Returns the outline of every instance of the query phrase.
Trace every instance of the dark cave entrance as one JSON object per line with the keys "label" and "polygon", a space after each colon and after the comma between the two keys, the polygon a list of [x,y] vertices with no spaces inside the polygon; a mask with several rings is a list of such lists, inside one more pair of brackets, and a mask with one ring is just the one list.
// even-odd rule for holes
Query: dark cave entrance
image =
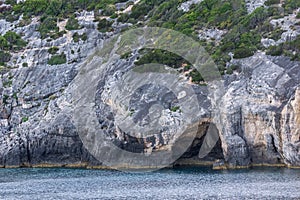
{"label": "dark cave entrance", "polygon": [[220,160],[224,160],[222,145],[220,137],[214,146],[211,150],[205,157],[201,158],[199,158],[199,152],[208,133],[209,133],[208,129],[215,131],[216,134],[219,134],[217,127],[213,123],[207,122],[203,122],[199,124],[197,134],[193,141],[191,145],[181,157],[176,161],[175,160],[174,166],[183,165],[201,165],[212,164],[217,161]]}
{"label": "dark cave entrance", "polygon": [[[208,120],[193,125],[187,130],[186,134],[182,134],[182,138],[179,138],[175,143],[172,150],[174,152],[185,152],[171,165],[175,166],[188,165],[200,165],[212,165],[220,161],[224,160],[224,158],[221,139],[219,137],[219,132],[215,124],[212,123]],[[115,139],[114,144],[120,148],[126,151],[134,153],[144,153],[147,148],[145,144],[151,144],[153,151],[157,150],[154,146],[158,139],[160,144],[164,143],[162,137],[156,138],[154,136],[146,138],[137,138],[124,133],[122,140]],[[205,143],[207,143],[207,137],[208,139],[211,133],[217,136],[214,141],[206,155],[206,152],[203,157],[199,157],[199,153],[203,145],[205,146]],[[185,141],[190,141],[192,136],[192,142],[188,149],[185,147]]]}

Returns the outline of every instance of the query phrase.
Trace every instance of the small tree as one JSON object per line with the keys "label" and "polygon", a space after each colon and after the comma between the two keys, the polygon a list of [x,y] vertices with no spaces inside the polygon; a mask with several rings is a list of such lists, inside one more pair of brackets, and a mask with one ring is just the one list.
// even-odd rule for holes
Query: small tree
{"label": "small tree", "polygon": [[8,62],[10,60],[11,56],[10,54],[6,52],[0,51],[0,64],[3,65],[4,65],[4,63]]}
{"label": "small tree", "polygon": [[7,48],[8,47],[8,43],[6,39],[2,36],[0,36],[0,50],[3,50]]}
{"label": "small tree", "polygon": [[[12,50],[19,49],[25,46],[26,46],[27,43],[21,38],[21,36],[14,32],[10,31],[9,31],[3,36],[2,40],[0,37],[0,49],[3,44],[5,46],[3,46],[4,48],[2,49],[8,49]],[[6,43],[5,41],[6,39]]]}
{"label": "small tree", "polygon": [[56,55],[52,56],[48,62],[49,65],[56,65],[65,64],[67,61],[66,56],[63,52],[61,55]]}
{"label": "small tree", "polygon": [[111,22],[105,19],[103,19],[99,21],[98,26],[98,30],[101,32],[108,32],[113,30],[113,28],[111,27],[113,23],[114,22]]}
{"label": "small tree", "polygon": [[249,57],[255,54],[253,52],[249,47],[241,47],[237,48],[234,52],[234,58],[244,58]]}
{"label": "small tree", "polygon": [[23,10],[26,15],[29,16],[34,15],[38,15],[43,14],[49,5],[47,0],[26,0],[24,4]]}
{"label": "small tree", "polygon": [[57,16],[61,13],[62,13],[63,7],[63,2],[60,0],[51,0],[49,5],[46,11],[46,12],[48,15]]}
{"label": "small tree", "polygon": [[17,42],[17,40],[21,38],[19,35],[14,32],[10,31],[8,31],[4,36],[4,37],[9,43],[13,44]]}
{"label": "small tree", "polygon": [[76,30],[80,29],[80,26],[77,19],[73,16],[69,18],[67,23],[66,25],[66,29],[69,30]]}
{"label": "small tree", "polygon": [[48,53],[52,54],[56,54],[59,49],[58,47],[54,46],[55,47],[51,47],[49,50],[48,48]]}
{"label": "small tree", "polygon": [[41,36],[43,39],[50,35],[51,32],[58,32],[59,28],[57,26],[57,18],[53,17],[48,17],[44,19],[40,25],[38,29],[41,34]]}

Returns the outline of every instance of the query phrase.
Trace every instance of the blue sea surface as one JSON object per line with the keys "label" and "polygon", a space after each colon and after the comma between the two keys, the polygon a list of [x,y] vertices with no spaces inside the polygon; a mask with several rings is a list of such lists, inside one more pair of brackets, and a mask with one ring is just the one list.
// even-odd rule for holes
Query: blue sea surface
{"label": "blue sea surface", "polygon": [[131,199],[137,200],[150,199],[238,199],[300,199],[300,170],[280,168],[262,168],[235,170],[214,171],[209,168],[186,168],[164,169],[156,172],[146,173],[131,173],[115,171],[103,170],[67,169],[57,168],[53,169],[41,168],[34,169],[0,169],[0,199],[27,199],[29,200],[56,199],[120,199],[124,200]]}

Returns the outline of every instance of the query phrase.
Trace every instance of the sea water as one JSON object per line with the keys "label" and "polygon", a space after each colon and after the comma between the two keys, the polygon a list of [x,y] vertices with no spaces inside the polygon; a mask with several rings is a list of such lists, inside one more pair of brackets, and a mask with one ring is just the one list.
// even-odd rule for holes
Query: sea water
{"label": "sea water", "polygon": [[26,199],[30,200],[55,199],[119,199],[125,200],[130,199],[138,200],[149,199],[234,199],[300,199],[300,170],[295,169],[275,168],[262,168],[235,170],[229,170],[215,171],[208,168],[182,168],[164,169],[159,171],[147,173],[132,173],[109,170],[62,169],[62,168],[49,169],[45,168],[27,169],[0,169],[0,199]]}

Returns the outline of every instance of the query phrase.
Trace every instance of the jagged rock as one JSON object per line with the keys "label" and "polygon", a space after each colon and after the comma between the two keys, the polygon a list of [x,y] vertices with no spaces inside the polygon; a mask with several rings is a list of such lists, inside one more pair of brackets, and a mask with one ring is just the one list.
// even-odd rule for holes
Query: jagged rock
{"label": "jagged rock", "polygon": [[13,24],[10,23],[5,20],[0,20],[0,34],[2,35],[6,33],[8,31],[12,29],[13,25]]}
{"label": "jagged rock", "polygon": [[261,7],[261,6],[265,6],[264,3],[268,0],[246,0],[245,3],[246,1],[246,5],[248,13],[252,13],[255,9]]}
{"label": "jagged rock", "polygon": [[291,41],[297,38],[298,35],[300,35],[300,30],[299,25],[296,24],[300,22],[300,19],[296,18],[298,11],[299,13],[300,9],[297,9],[296,11],[289,15],[282,18],[277,19],[273,19],[269,22],[276,28],[277,27],[279,27],[284,31],[281,36],[281,37],[277,42],[276,40],[276,45],[289,41]]}
{"label": "jagged rock", "polygon": [[[102,34],[95,30],[97,25],[94,21],[94,12],[87,12],[77,14],[78,22],[84,27],[80,30],[69,31],[58,39],[49,41],[40,39],[40,35],[36,30],[38,23],[37,19],[33,19],[30,25],[23,27],[17,27],[13,24],[0,20],[0,34],[12,29],[21,34],[28,42],[27,48],[23,51],[13,53],[13,57],[9,65],[17,67],[1,74],[0,87],[0,166],[25,166],[49,164],[62,166],[67,165],[102,165],[85,149],[74,122],[74,106],[77,100],[73,99],[77,86],[74,82],[78,76],[78,72],[86,60],[95,62],[100,65],[102,61],[98,59],[87,58],[97,48],[101,48],[104,41],[115,33]],[[197,115],[201,116],[202,121],[196,121],[188,128],[187,135],[196,130],[198,131],[192,146],[184,153],[184,158],[201,161],[197,155],[204,140],[209,125],[214,125],[219,134],[220,138],[211,154],[203,160],[213,162],[217,160],[216,167],[225,165],[230,167],[247,166],[254,164],[283,164],[300,167],[299,119],[300,92],[299,88],[300,78],[299,62],[293,62],[285,57],[271,57],[259,52],[251,57],[239,60],[232,60],[233,64],[241,65],[241,73],[224,76],[224,89],[210,95],[206,86],[193,85],[193,89],[197,98],[200,109]],[[90,97],[96,107],[96,114],[103,133],[119,147],[132,152],[151,154],[156,151],[167,151],[178,145],[175,139],[170,137],[170,133],[164,131],[142,140],[134,137],[117,127],[115,113],[123,111],[119,106],[125,98],[117,98],[120,86],[126,87],[122,84],[123,75],[131,69],[138,55],[134,53],[128,60],[120,59],[110,63],[110,67],[98,76],[97,95]],[[131,102],[132,114],[137,123],[145,124],[152,120],[144,117],[148,114],[162,111],[161,124],[172,124],[172,131],[180,129],[185,120],[190,117],[178,111],[185,105],[179,104],[173,94],[162,87],[157,87],[152,83],[141,88],[144,92],[137,92]],[[65,53],[68,63],[50,67],[47,63],[50,56],[48,49],[56,45],[59,49],[58,53]],[[87,33],[87,41],[74,42],[72,36],[76,33],[80,34]],[[146,109],[149,102],[163,106]],[[187,10],[191,4],[201,1],[188,1],[183,10]],[[255,7],[260,6],[263,0],[249,7],[249,12]],[[121,29],[127,26],[115,23],[114,26]],[[220,33],[212,34],[213,38],[219,39]],[[212,111],[219,114],[215,119],[211,115]],[[86,87],[90,86],[90,80],[86,80]],[[162,94],[166,94],[163,99],[157,97]],[[265,45],[269,45],[274,41],[267,41]],[[21,67],[26,62],[29,67]],[[150,77],[144,79],[152,82]]]}
{"label": "jagged rock", "polygon": [[198,37],[199,37],[200,40],[203,40],[212,39],[216,41],[220,41],[221,40],[223,35],[226,34],[227,31],[225,30],[220,30],[216,28],[212,29],[203,29],[198,31],[199,33]]}
{"label": "jagged rock", "polygon": [[[261,53],[259,53],[250,58],[239,60],[239,62],[243,67],[243,75],[236,79],[231,79],[226,91],[222,104],[227,106],[220,108],[224,120],[223,129],[221,137],[223,145],[228,146],[228,142],[237,141],[229,145],[231,147],[235,144],[239,146],[231,149],[234,150],[233,155],[237,155],[242,158],[244,156],[248,157],[253,164],[267,163],[269,164],[292,163],[292,165],[299,165],[299,154],[296,147],[298,139],[291,140],[286,138],[290,134],[297,134],[296,131],[287,132],[287,127],[297,129],[297,125],[294,120],[289,118],[289,122],[285,121],[290,100],[295,94],[296,89],[299,85],[299,63],[291,62],[287,58],[266,56]],[[286,151],[287,146],[294,147]],[[285,156],[285,150],[290,156]],[[230,139],[234,136],[235,139]]]}
{"label": "jagged rock", "polygon": [[188,12],[190,8],[191,5],[200,3],[204,0],[189,0],[181,4],[178,8],[178,9],[183,11],[184,12]]}
{"label": "jagged rock", "polygon": [[286,134],[282,134],[282,139],[283,157],[288,164],[293,165],[299,165],[300,163],[300,135],[299,128],[300,120],[299,116],[300,102],[300,90],[298,87],[295,93],[291,98],[288,103],[284,108],[282,112],[282,132]]}
{"label": "jagged rock", "polygon": [[262,45],[267,48],[271,46],[275,46],[276,44],[276,43],[273,39],[263,38],[261,40]]}
{"label": "jagged rock", "polygon": [[[239,166],[247,166],[251,164],[280,164],[299,165],[299,138],[297,110],[298,110],[299,90],[295,91],[299,84],[299,63],[290,61],[283,57],[269,57],[259,53],[252,57],[236,61],[242,66],[242,73],[238,75],[227,76],[224,82],[226,89],[219,103],[224,106],[218,107],[221,117],[221,121],[207,120],[207,123],[215,123],[220,135],[221,143],[219,147],[223,152],[225,163],[232,167]],[[1,156],[1,165],[31,165],[45,163],[65,165],[69,164],[89,162],[99,164],[85,149],[71,120],[72,116],[72,92],[74,87],[72,83],[77,72],[78,65],[73,64],[53,67],[44,66],[29,68],[15,69],[11,74],[13,91],[4,88],[2,96],[6,93],[10,95],[6,101],[6,105],[1,104],[1,131],[0,140]],[[119,61],[112,66],[116,66],[100,76],[99,82],[104,81],[99,86],[100,91],[104,88],[112,87],[112,83],[117,83],[121,80],[119,76],[123,70],[128,70],[135,58],[130,61]],[[110,138],[114,138],[114,119],[111,115],[112,111],[103,103],[104,92],[99,92],[103,95],[98,101],[99,108],[98,113],[99,121],[106,127],[110,127],[106,131]],[[121,145],[128,144],[127,148],[136,151],[142,150],[148,142],[140,142],[121,133],[116,141]],[[157,135],[157,139],[152,140],[156,144],[146,149],[148,153],[154,148],[162,148],[166,144],[171,144],[167,137]],[[204,88],[196,87],[198,91],[198,99],[202,102],[206,102],[207,95],[202,95]],[[138,106],[141,101],[137,99],[132,105],[137,112],[143,112],[143,106]],[[205,103],[201,105],[205,115],[209,116],[211,106]],[[145,89],[146,95],[158,90],[150,87]],[[18,91],[16,101],[13,97],[14,91]],[[24,120],[24,116],[28,116],[28,121]],[[180,125],[175,123],[175,127]]]}

